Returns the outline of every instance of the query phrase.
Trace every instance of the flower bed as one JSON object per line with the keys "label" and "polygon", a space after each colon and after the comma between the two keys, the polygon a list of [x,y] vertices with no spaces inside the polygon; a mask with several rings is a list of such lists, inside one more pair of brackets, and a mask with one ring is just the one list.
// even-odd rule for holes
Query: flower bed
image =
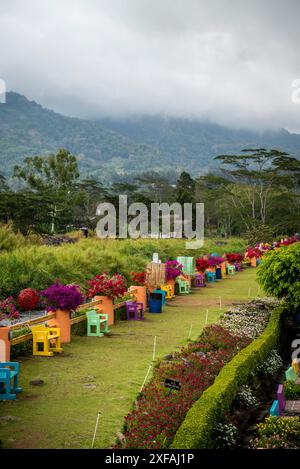
{"label": "flower bed", "polygon": [[242,385],[246,384],[249,378],[257,368],[269,355],[271,350],[275,348],[279,339],[281,328],[281,318],[285,311],[285,308],[277,307],[272,312],[267,326],[262,334],[249,345],[238,353],[221,371],[214,383],[193,406],[189,411],[183,423],[180,427],[171,446],[176,449],[211,448],[214,446],[214,439],[213,434],[217,423],[222,419],[236,397]]}
{"label": "flower bed", "polygon": [[265,421],[256,425],[257,436],[251,440],[251,447],[254,449],[295,449],[299,448],[300,442],[300,417],[294,416],[296,417],[269,417],[265,419]]}
{"label": "flower bed", "polygon": [[[175,434],[190,408],[200,397],[204,391],[213,384],[216,376],[225,364],[229,362],[240,350],[249,345],[253,337],[249,338],[245,335],[238,335],[236,332],[232,333],[230,323],[235,321],[237,315],[244,316],[242,311],[231,314],[225,315],[221,324],[207,326],[197,341],[190,343],[179,352],[166,357],[154,371],[154,375],[150,383],[144,387],[143,391],[138,397],[133,410],[125,417],[124,434],[125,440],[115,447],[130,448],[166,448],[171,444]],[[181,383],[181,389],[170,394],[164,386],[164,382],[167,377]],[[269,311],[265,310],[264,314],[260,314],[256,320],[262,330],[266,325]],[[253,330],[251,336],[255,335]]]}

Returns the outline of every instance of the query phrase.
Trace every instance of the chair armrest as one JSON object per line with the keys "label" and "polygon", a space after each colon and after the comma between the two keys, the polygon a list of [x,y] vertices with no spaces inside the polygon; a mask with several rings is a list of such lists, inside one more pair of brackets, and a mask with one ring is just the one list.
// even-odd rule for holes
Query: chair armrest
{"label": "chair armrest", "polygon": [[108,321],[108,314],[106,313],[99,313],[100,318],[102,319],[102,318],[107,321]]}
{"label": "chair armrest", "polygon": [[0,364],[1,372],[4,367],[4,369],[6,368],[7,370],[7,367],[13,368],[14,371],[19,371],[19,366],[20,366],[19,362],[1,362]]}

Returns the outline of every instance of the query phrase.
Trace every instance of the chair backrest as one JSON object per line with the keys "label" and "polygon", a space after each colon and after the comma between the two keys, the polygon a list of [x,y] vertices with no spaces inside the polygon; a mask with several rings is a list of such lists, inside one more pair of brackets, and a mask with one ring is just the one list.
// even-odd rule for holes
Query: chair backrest
{"label": "chair backrest", "polygon": [[279,409],[279,414],[281,415],[283,412],[285,408],[285,402],[283,389],[283,385],[281,384],[279,384],[277,392],[278,405]]}
{"label": "chair backrest", "polygon": [[86,314],[87,318],[90,318],[98,316],[98,314],[96,310],[90,310],[86,311]]}
{"label": "chair backrest", "polygon": [[279,405],[278,400],[274,400],[269,412],[270,412],[270,416],[277,416],[281,415],[279,413]]}
{"label": "chair backrest", "polygon": [[297,376],[295,372],[293,367],[290,367],[285,373],[286,380],[289,381],[296,381],[297,377]]}
{"label": "chair backrest", "polygon": [[31,326],[31,328],[32,332],[43,331],[45,331],[46,327],[46,325],[45,324],[41,324],[39,325]]}
{"label": "chair backrest", "polygon": [[292,366],[297,376],[298,374],[299,376],[299,363],[297,359],[293,359],[292,362]]}

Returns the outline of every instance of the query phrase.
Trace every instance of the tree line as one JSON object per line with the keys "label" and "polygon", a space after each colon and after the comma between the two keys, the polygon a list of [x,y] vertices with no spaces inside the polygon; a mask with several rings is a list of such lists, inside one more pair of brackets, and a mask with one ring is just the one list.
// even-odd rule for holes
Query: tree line
{"label": "tree line", "polygon": [[96,207],[101,202],[112,202],[117,208],[119,195],[127,195],[129,204],[135,202],[143,202],[149,209],[152,202],[182,203],[193,202],[203,202],[205,207],[205,225],[206,233],[227,237],[234,235],[253,234],[258,232],[266,239],[281,234],[291,234],[300,231],[300,161],[286,153],[275,149],[243,149],[239,155],[221,155],[214,158],[219,165],[213,172],[193,178],[188,172],[182,172],[176,184],[171,184],[166,176],[153,172],[144,173],[129,182],[125,179],[122,183],[105,184],[95,177],[81,177],[78,169],[77,158],[65,149],[60,149],[56,153],[45,156],[26,157],[22,166],[15,166],[13,175],[19,189],[10,187],[4,177],[0,175],[0,219],[5,223],[12,221],[15,227],[25,234],[30,232],[43,233],[62,233],[85,226],[93,229],[97,224]]}

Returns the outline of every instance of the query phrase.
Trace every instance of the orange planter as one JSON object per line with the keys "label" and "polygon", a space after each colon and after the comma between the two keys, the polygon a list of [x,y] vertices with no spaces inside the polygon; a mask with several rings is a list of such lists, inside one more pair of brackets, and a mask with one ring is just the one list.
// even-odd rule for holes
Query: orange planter
{"label": "orange planter", "polygon": [[53,327],[59,327],[60,329],[61,339],[61,343],[70,343],[71,341],[71,318],[70,311],[64,310],[57,310],[55,311],[56,317],[53,319],[51,319],[47,322],[48,326]]}
{"label": "orange planter", "polygon": [[9,338],[9,332],[10,328],[8,327],[0,327],[0,362],[6,362],[10,361],[10,350],[11,346]]}
{"label": "orange planter", "polygon": [[96,309],[101,309],[103,313],[108,314],[108,325],[110,325],[114,324],[114,315],[113,302],[112,298],[105,296],[96,296],[95,295],[94,300],[98,301],[100,300],[101,302],[99,306],[97,307],[96,305]]}
{"label": "orange planter", "polygon": [[147,287],[145,286],[137,286],[133,285],[129,287],[129,291],[134,293],[137,302],[141,302],[143,305],[144,311],[146,310],[147,304]]}
{"label": "orange planter", "polygon": [[256,257],[252,257],[250,260],[251,264],[251,267],[256,267],[257,265],[257,261]]}
{"label": "orange planter", "polygon": [[170,279],[168,280],[167,281],[167,285],[171,286],[172,290],[172,294],[174,297],[175,293],[175,279]]}

